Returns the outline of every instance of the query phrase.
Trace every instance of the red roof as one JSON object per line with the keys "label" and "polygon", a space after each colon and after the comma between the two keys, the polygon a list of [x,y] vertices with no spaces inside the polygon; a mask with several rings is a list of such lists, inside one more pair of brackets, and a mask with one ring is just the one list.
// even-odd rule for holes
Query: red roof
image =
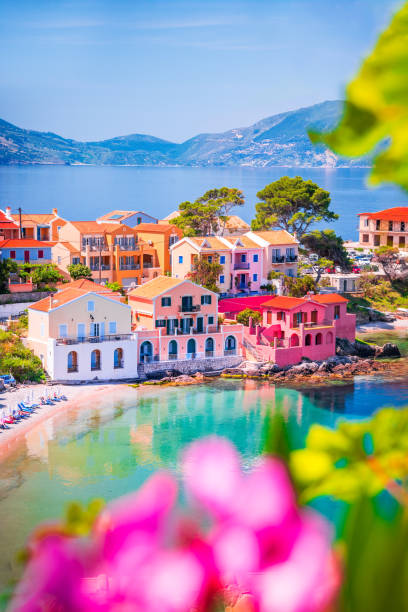
{"label": "red roof", "polygon": [[52,246],[54,243],[39,241],[32,239],[7,239],[0,242],[0,249],[5,247],[10,248],[44,248]]}
{"label": "red roof", "polygon": [[328,294],[319,294],[311,296],[312,301],[317,302],[323,304],[334,304],[348,302],[348,299],[336,293],[332,293]]}
{"label": "red roof", "polygon": [[395,207],[372,213],[361,213],[357,216],[368,216],[368,218],[376,220],[385,220],[404,221],[408,221],[408,207]]}
{"label": "red roof", "polygon": [[284,310],[289,310],[301,305],[307,301],[303,298],[277,296],[272,299],[268,301],[264,301],[262,305],[267,308],[267,307],[271,307],[278,308]]}
{"label": "red roof", "polygon": [[219,313],[237,313],[247,308],[260,312],[262,312],[262,304],[269,298],[276,299],[271,296],[256,296],[233,298],[228,298],[220,300],[218,304],[218,309]]}

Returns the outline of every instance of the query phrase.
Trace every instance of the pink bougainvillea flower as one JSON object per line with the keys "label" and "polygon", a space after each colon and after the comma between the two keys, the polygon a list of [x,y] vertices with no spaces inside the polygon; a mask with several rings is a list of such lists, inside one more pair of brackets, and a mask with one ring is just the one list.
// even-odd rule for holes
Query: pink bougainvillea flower
{"label": "pink bougainvillea flower", "polygon": [[[228,441],[211,438],[198,441],[188,449],[183,462],[186,491],[212,513],[214,523],[210,538],[213,546],[215,564],[225,587],[235,583],[240,592],[252,594],[261,612],[309,612],[319,610],[333,595],[334,589],[321,589],[327,584],[330,561],[331,532],[326,521],[297,507],[293,488],[286,468],[279,460],[267,457],[262,459],[251,473],[244,474],[237,463],[235,449]],[[228,495],[221,492],[220,474],[226,475]],[[215,481],[215,494],[211,487],[211,481]]]}

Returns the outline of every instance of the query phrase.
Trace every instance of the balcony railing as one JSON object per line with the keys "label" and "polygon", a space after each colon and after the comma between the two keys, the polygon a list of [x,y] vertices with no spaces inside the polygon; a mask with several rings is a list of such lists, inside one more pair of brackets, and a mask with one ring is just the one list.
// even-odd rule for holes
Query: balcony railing
{"label": "balcony railing", "polygon": [[133,334],[111,334],[113,335],[97,336],[75,337],[57,338],[56,341],[57,345],[67,345],[87,343],[97,343],[111,341],[115,341],[128,340],[133,339]]}
{"label": "balcony railing", "polygon": [[146,268],[151,268],[155,267],[153,263],[151,262],[143,262],[143,267]]}
{"label": "balcony railing", "polygon": [[224,351],[224,355],[227,356],[235,355],[237,354],[237,350],[236,348],[234,349],[225,349]]}
{"label": "balcony railing", "polygon": [[190,313],[197,312],[201,310],[201,306],[199,305],[187,304],[189,305],[185,305],[179,306],[179,307],[178,311],[181,312],[186,313]]}
{"label": "balcony railing", "polygon": [[205,351],[205,357],[208,358],[214,357],[214,351]]}
{"label": "balcony railing", "polygon": [[160,356],[158,355],[140,355],[139,362],[140,363],[147,363],[156,362],[160,361]]}
{"label": "balcony railing", "polygon": [[108,264],[102,264],[99,266],[100,265],[91,264],[90,267],[91,271],[108,270],[112,269],[110,268],[112,267]]}
{"label": "balcony railing", "polygon": [[119,270],[140,270],[140,264],[120,264],[119,266]]}
{"label": "balcony railing", "polygon": [[120,251],[136,251],[140,250],[140,247],[135,243],[125,243],[123,244],[115,244],[115,246],[117,246]]}
{"label": "balcony railing", "polygon": [[285,261],[285,256],[273,256],[272,259],[272,263],[284,263]]}
{"label": "balcony railing", "polygon": [[249,263],[241,262],[236,262],[234,265],[234,270],[248,270],[250,269],[250,265]]}
{"label": "balcony railing", "polygon": [[83,243],[82,244],[82,251],[86,251],[89,246],[89,250],[93,252],[98,251],[108,251],[109,247],[107,243],[100,244],[96,243],[89,244]]}
{"label": "balcony railing", "polygon": [[286,256],[286,262],[291,263],[296,262],[298,260],[298,256],[296,255],[290,255]]}

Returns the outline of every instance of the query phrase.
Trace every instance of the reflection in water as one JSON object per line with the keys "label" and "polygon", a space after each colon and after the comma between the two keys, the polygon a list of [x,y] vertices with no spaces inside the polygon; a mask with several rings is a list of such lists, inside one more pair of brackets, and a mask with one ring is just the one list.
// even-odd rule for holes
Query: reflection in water
{"label": "reflection in water", "polygon": [[384,384],[357,378],[354,385],[309,389],[300,392],[250,380],[245,381],[219,380],[209,385],[139,390],[127,388],[119,398],[108,395],[95,406],[83,405],[54,416],[27,434],[25,444],[20,443],[13,454],[3,461],[0,482],[0,523],[2,527],[0,565],[0,584],[17,572],[14,555],[33,527],[41,521],[61,516],[65,504],[73,498],[85,502],[94,497],[102,497],[109,500],[134,490],[155,470],[167,468],[179,476],[179,459],[181,450],[194,439],[214,433],[229,438],[242,453],[245,468],[251,465],[261,449],[263,420],[267,412],[280,410],[296,435],[295,444],[301,444],[311,424],[316,422],[331,426],[340,415],[364,415],[387,403],[408,403],[406,380]]}

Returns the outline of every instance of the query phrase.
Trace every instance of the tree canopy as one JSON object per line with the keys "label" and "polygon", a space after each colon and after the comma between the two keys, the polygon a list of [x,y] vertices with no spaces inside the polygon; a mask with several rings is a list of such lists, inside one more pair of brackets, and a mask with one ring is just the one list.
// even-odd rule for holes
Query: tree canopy
{"label": "tree canopy", "polygon": [[38,289],[46,288],[44,287],[49,284],[54,285],[64,279],[57,267],[53,262],[49,264],[42,265],[36,265],[32,266],[31,275],[32,282],[36,285]]}
{"label": "tree canopy", "polygon": [[11,273],[16,272],[18,268],[16,262],[12,260],[8,259],[3,259],[5,260],[0,260],[0,294],[9,293],[9,277]]}
{"label": "tree canopy", "polygon": [[406,277],[407,273],[407,266],[405,260],[400,257],[398,247],[383,246],[376,249],[374,260],[381,265],[387,278],[390,282],[394,281],[398,278]]}
{"label": "tree canopy", "polygon": [[303,297],[310,291],[316,291],[316,282],[314,278],[310,275],[306,275],[302,277],[293,277],[285,276],[284,281],[284,289],[286,294],[292,297]]}
{"label": "tree canopy", "polygon": [[68,272],[73,280],[77,280],[83,278],[88,280],[93,281],[92,272],[89,267],[83,264],[79,263],[80,264],[71,264],[67,266]]}
{"label": "tree canopy", "polygon": [[370,180],[374,185],[384,181],[393,181],[408,191],[408,91],[407,87],[408,57],[407,39],[408,35],[408,2],[394,16],[388,28],[383,32],[373,50],[363,63],[356,77],[347,86],[342,118],[333,131],[326,133],[308,132],[313,142],[325,144],[338,154],[353,157],[364,155],[376,150],[380,152],[375,157]]}
{"label": "tree canopy", "polygon": [[219,276],[223,271],[223,266],[218,263],[218,258],[214,254],[215,261],[209,262],[208,259],[201,256],[196,258],[193,264],[193,270],[188,274],[188,278],[194,282],[214,292],[220,292],[217,284]]}
{"label": "tree canopy", "polygon": [[188,201],[184,202],[179,205],[179,216],[172,220],[173,224],[182,229],[185,236],[211,235],[224,232],[227,219],[232,208],[236,206],[242,206],[244,203],[244,197],[242,192],[235,188],[222,187],[209,190],[202,196],[193,202]]}
{"label": "tree canopy", "polygon": [[329,210],[329,206],[331,201],[329,192],[324,190],[310,180],[305,181],[299,176],[292,178],[285,175],[256,194],[261,201],[256,206],[256,215],[251,224],[252,230],[267,230],[275,228],[279,228],[295,234],[299,240],[313,223],[321,221],[329,222],[337,219],[338,215]]}
{"label": "tree canopy", "polygon": [[332,230],[314,230],[304,235],[301,241],[303,246],[313,253],[317,254],[319,258],[324,258],[330,260],[333,264],[342,268],[342,270],[348,270],[351,264],[346,250],[344,247],[343,239]]}
{"label": "tree canopy", "polygon": [[249,319],[252,319],[253,324],[261,323],[262,319],[262,315],[259,311],[255,311],[249,308],[246,308],[237,314],[236,318],[237,322],[242,324],[245,326],[249,326]]}

